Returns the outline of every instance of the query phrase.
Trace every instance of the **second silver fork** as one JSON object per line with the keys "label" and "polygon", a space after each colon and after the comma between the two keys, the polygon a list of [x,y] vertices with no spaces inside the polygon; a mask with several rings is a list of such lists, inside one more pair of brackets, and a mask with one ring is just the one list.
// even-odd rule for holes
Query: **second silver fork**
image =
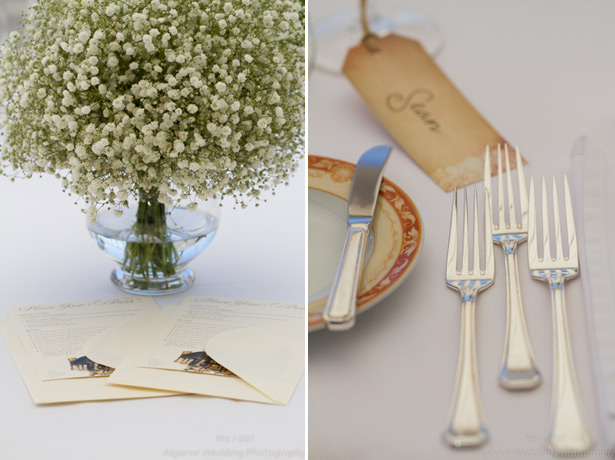
{"label": "second silver fork", "polygon": [[[518,201],[521,212],[521,222],[517,222],[508,148],[505,144],[504,151],[506,170],[506,190],[503,185],[501,151],[498,144],[497,160],[498,166],[497,181],[498,223],[492,222],[492,239],[502,247],[505,258],[507,312],[505,343],[498,380],[500,385],[509,390],[527,390],[537,387],[542,381],[541,375],[536,365],[528,334],[523,308],[519,278],[517,255],[518,245],[526,241],[528,233],[528,199],[521,157],[517,148],[516,157],[518,184]],[[484,183],[491,196],[491,168],[489,147],[487,147],[485,155]],[[505,195],[507,196],[508,210],[505,209]],[[508,224],[505,220],[508,215]]]}

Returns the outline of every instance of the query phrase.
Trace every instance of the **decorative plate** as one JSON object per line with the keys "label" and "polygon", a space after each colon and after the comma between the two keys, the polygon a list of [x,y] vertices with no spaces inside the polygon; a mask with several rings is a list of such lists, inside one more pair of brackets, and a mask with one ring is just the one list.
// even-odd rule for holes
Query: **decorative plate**
{"label": "decorative plate", "polygon": [[[328,293],[338,264],[345,238],[348,197],[355,165],[347,162],[324,157],[308,155],[308,324],[310,332],[324,327],[322,314]],[[407,195],[396,185],[384,177],[380,191],[365,260],[366,260],[357,302],[357,313],[361,313],[381,301],[402,283],[414,267],[422,242],[422,223],[417,208]]]}

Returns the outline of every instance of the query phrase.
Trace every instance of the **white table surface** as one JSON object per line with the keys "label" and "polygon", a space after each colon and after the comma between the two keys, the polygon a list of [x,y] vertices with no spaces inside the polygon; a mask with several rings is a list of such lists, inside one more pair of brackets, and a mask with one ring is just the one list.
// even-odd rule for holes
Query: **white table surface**
{"label": "white table surface", "polygon": [[[172,450],[198,453],[176,458],[218,459],[203,453],[203,449],[232,449],[237,452],[221,458],[247,458],[248,450],[275,452],[281,450],[305,450],[305,378],[301,380],[288,407],[204,397],[184,396],[138,400],[80,403],[43,407],[33,403],[6,347],[0,338],[0,458],[8,460],[57,459],[100,459],[153,460],[171,458]],[[47,178],[11,183],[4,178],[0,180],[0,199],[3,209],[0,228],[1,253],[0,276],[0,317],[6,318],[4,308],[9,306],[118,297],[127,295],[115,288],[108,277],[115,264],[103,254],[90,239],[85,226],[85,218],[69,198],[61,192],[58,180]],[[304,171],[303,166],[288,187],[280,188],[275,197],[258,207],[233,211],[231,202],[222,209],[220,228],[210,246],[190,264],[196,275],[195,285],[185,293],[155,298],[159,305],[180,303],[184,295],[273,300],[302,303],[304,298]],[[218,441],[218,436],[232,439],[227,442]],[[243,434],[250,442],[238,442]],[[32,442],[32,433],[37,433],[37,442]],[[92,442],[100,446],[92,450]]]}
{"label": "white table surface", "polygon": [[[460,318],[459,295],[446,287],[443,277],[452,194],[443,192],[393,140],[345,79],[315,69],[309,79],[309,153],[356,162],[361,153],[374,145],[389,143],[395,148],[384,175],[405,190],[420,210],[425,228],[424,244],[416,269],[402,285],[380,304],[360,315],[353,330],[337,334],[324,330],[309,334],[309,455],[311,459],[400,459],[531,458],[549,455],[543,448],[552,384],[552,330],[549,291],[545,284],[529,278],[526,245],[520,250],[521,285],[530,337],[544,380],[542,385],[533,391],[511,393],[499,387],[496,381],[504,339],[505,317],[505,286],[502,250],[496,248],[496,284],[479,296],[476,316],[480,383],[491,440],[479,449],[453,450],[443,443],[441,436],[452,395],[457,357]],[[568,172],[571,147],[577,137],[610,127],[615,131],[615,27],[615,3],[604,1],[531,1],[508,2],[439,0],[412,0],[404,3],[437,19],[447,41],[435,61],[482,114],[511,144],[517,144],[528,161],[526,176],[559,176]],[[590,458],[609,458],[601,429],[580,278],[567,284],[568,319],[580,386],[599,443]],[[356,5],[353,0],[311,1],[310,15],[313,22],[337,9]]]}
{"label": "white table surface", "polygon": [[[248,450],[304,450],[305,428],[305,378],[301,380],[289,406],[277,406],[204,397],[182,396],[164,398],[41,406],[34,405],[5,345],[0,338],[0,458],[8,460],[57,459],[100,459],[153,460],[171,458],[171,450],[199,453],[182,458],[218,459],[202,453],[204,449],[233,449],[240,453],[221,458],[246,458]],[[0,318],[6,319],[4,308],[10,306],[119,297],[128,295],[115,288],[108,277],[115,264],[91,240],[85,227],[85,218],[71,199],[61,192],[59,181],[46,177],[11,183],[5,178],[0,178],[0,200],[3,210],[0,228]],[[289,186],[280,188],[277,194],[259,207],[233,211],[231,202],[222,208],[220,228],[210,246],[190,264],[196,275],[195,285],[184,293],[156,298],[158,305],[179,304],[185,295],[272,300],[302,303],[304,298],[304,170],[302,166]],[[218,441],[218,436],[229,436],[230,442]],[[243,434],[251,441],[245,443],[238,442]],[[36,442],[32,441],[32,433],[37,433]],[[100,445],[92,450],[92,443]]]}
{"label": "white table surface", "polygon": [[[4,342],[0,338],[0,458],[4,460],[74,459],[161,460],[174,458],[225,459],[253,458],[272,459],[286,451],[292,460],[303,458],[305,449],[305,378],[301,379],[288,407],[197,396],[180,396],[149,399],[36,406],[31,400]],[[115,264],[91,240],[85,227],[85,218],[71,198],[62,193],[60,182],[50,176],[11,183],[7,178],[0,178],[0,318],[6,319],[5,308],[10,306],[127,296],[112,285],[108,277]],[[305,288],[305,170],[303,163],[288,187],[282,186],[260,206],[234,210],[232,202],[224,202],[219,230],[209,247],[190,264],[196,275],[195,285],[185,293],[156,298],[157,304],[179,303],[185,295],[284,301],[303,303]],[[223,450],[218,456],[207,451]]]}

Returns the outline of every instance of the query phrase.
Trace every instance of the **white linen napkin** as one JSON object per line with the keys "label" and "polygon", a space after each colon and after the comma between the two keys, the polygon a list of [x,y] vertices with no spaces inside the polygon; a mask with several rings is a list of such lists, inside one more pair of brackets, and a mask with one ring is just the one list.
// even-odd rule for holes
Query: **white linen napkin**
{"label": "white linen napkin", "polygon": [[579,245],[580,264],[592,352],[602,423],[609,448],[615,448],[615,237],[615,154],[607,155],[589,137],[583,136],[576,140],[572,148],[571,163],[571,170],[577,230]]}

